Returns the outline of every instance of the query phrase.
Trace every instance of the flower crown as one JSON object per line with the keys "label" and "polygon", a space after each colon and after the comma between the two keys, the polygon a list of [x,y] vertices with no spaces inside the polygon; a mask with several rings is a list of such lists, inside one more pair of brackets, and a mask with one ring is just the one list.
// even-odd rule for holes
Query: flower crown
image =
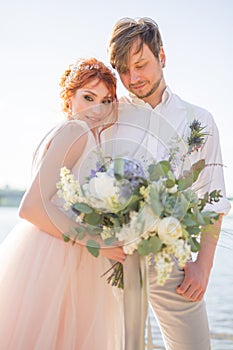
{"label": "flower crown", "polygon": [[83,64],[81,61],[79,64],[79,62],[75,64],[72,67],[70,72],[66,78],[65,83],[66,88],[75,76],[77,71],[93,70],[93,69],[97,70],[100,69],[101,66],[98,64],[93,64],[91,65],[87,64]]}

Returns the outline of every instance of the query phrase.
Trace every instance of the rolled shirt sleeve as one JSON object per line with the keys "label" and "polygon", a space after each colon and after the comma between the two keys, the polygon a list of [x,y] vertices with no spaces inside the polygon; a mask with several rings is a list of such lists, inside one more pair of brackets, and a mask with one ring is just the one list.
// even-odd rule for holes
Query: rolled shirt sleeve
{"label": "rolled shirt sleeve", "polygon": [[208,134],[205,143],[201,148],[199,152],[199,159],[205,159],[206,166],[201,173],[193,187],[197,192],[198,196],[201,197],[207,192],[211,193],[209,192],[216,190],[220,190],[221,196],[222,196],[218,202],[213,202],[213,204],[208,204],[205,206],[205,210],[213,210],[217,212],[226,215],[230,211],[231,205],[229,201],[226,196],[226,193],[224,177],[224,169],[225,165],[223,163],[218,129],[214,120],[211,114],[205,111],[205,115],[201,117],[202,121],[202,125],[207,125],[205,130]]}

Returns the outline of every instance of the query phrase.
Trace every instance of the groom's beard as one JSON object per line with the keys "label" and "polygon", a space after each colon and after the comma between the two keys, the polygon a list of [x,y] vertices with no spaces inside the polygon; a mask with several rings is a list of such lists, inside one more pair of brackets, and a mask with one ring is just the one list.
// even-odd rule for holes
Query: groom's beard
{"label": "groom's beard", "polygon": [[[129,87],[130,91],[139,98],[141,99],[146,98],[152,95],[153,95],[153,93],[157,90],[160,85],[161,82],[163,78],[163,72],[160,77],[153,85],[148,92],[144,93],[137,91],[135,92],[134,88],[132,87],[135,85],[130,84]],[[141,82],[137,83],[137,84],[141,84],[139,83]]]}

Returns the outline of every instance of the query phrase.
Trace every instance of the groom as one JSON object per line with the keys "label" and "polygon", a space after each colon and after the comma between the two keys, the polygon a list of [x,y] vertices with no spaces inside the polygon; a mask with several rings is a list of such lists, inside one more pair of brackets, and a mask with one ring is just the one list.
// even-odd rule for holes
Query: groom
{"label": "groom", "polygon": [[[206,168],[198,180],[198,186],[201,194],[214,189],[220,189],[223,196],[219,202],[210,207],[221,215],[218,222],[210,227],[208,231],[201,235],[201,249],[197,255],[195,261],[188,261],[182,271],[175,260],[172,273],[169,279],[162,287],[156,284],[156,273],[152,266],[149,271],[150,287],[150,303],[158,319],[167,350],[210,350],[210,338],[205,304],[203,298],[206,291],[221,227],[222,215],[228,213],[230,206],[226,198],[221,156],[217,127],[210,113],[199,107],[188,104],[170,90],[165,81],[163,70],[166,63],[166,59],[161,36],[158,26],[152,19],[144,18],[136,20],[129,18],[124,18],[116,23],[111,34],[109,44],[109,51],[111,66],[116,69],[124,86],[129,92],[129,98],[124,97],[120,100],[133,104],[143,104],[152,111],[157,112],[164,117],[169,125],[180,134],[180,129],[187,125],[191,113],[193,118],[199,120],[203,125],[207,125],[211,136],[207,138],[206,144],[200,154],[205,159],[207,164],[214,163],[218,165]],[[153,123],[150,123],[147,132],[153,133]]]}

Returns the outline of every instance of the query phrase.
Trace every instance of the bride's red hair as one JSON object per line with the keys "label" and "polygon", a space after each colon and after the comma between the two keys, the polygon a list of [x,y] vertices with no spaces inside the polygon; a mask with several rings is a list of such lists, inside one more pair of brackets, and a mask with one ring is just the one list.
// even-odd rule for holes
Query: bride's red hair
{"label": "bride's red hair", "polygon": [[76,90],[81,88],[92,80],[97,79],[105,84],[111,96],[113,101],[117,99],[116,92],[116,78],[111,69],[107,67],[104,63],[94,58],[87,59],[82,59],[78,60],[75,64],[70,65],[69,67],[62,76],[60,81],[60,85],[62,88],[60,95],[63,101],[63,111],[68,113],[69,109],[69,101],[71,97],[75,94]]}

